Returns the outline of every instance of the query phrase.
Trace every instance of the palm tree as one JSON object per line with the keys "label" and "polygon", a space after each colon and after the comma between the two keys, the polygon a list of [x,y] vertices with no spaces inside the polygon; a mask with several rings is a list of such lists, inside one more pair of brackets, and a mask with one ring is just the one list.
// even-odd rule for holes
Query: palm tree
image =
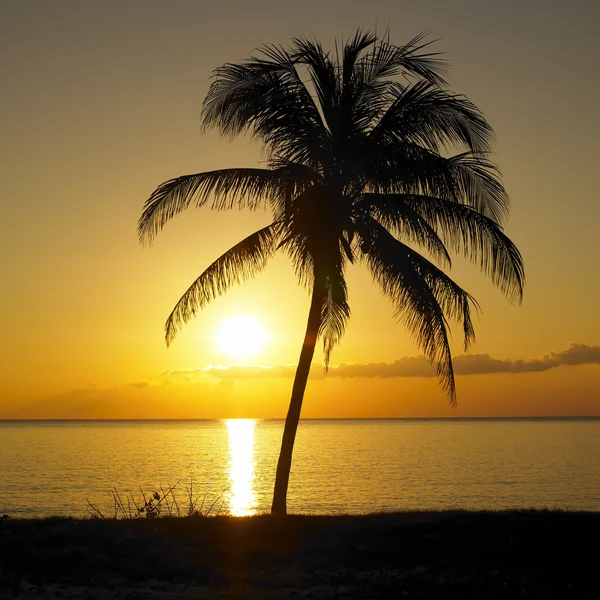
{"label": "palm tree", "polygon": [[181,176],[162,183],[147,200],[138,224],[139,240],[150,243],[168,220],[190,206],[200,207],[212,200],[212,209],[270,207],[273,222],[239,242],[210,265],[181,297],[166,322],[166,343],[171,344],[179,328],[202,308],[233,285],[256,275],[278,249],[290,255],[299,282],[311,292],[309,315],[284,430],[274,489],[272,513],[285,514],[292,453],[310,367],[318,337],[323,340],[325,371],[329,364],[332,348],[340,341],[350,314],[345,277],[347,263],[364,262],[429,361],[437,364],[437,374],[451,404],[457,402],[447,320],[453,318],[463,326],[465,351],[475,339],[470,312],[477,302],[441,269],[451,267],[450,250],[475,262],[509,299],[521,301],[525,275],[519,251],[502,230],[510,208],[498,169],[489,157],[494,133],[481,112],[466,97],[449,92],[445,81],[446,61],[437,53],[431,53],[424,33],[402,46],[393,45],[388,38],[359,30],[341,49],[329,54],[317,41],[299,37],[287,48],[267,44],[246,61],[217,68],[202,108],[202,128],[214,127],[227,139],[248,131],[264,145],[266,168],[232,168]]}

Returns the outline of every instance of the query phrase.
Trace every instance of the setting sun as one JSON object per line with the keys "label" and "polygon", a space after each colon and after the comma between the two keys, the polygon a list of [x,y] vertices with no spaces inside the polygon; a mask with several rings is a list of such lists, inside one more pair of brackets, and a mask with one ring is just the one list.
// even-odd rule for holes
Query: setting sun
{"label": "setting sun", "polygon": [[264,346],[268,338],[268,334],[262,324],[252,316],[248,315],[236,315],[223,321],[220,328],[217,333],[217,340],[220,349],[229,355],[234,358],[248,358],[260,352]]}

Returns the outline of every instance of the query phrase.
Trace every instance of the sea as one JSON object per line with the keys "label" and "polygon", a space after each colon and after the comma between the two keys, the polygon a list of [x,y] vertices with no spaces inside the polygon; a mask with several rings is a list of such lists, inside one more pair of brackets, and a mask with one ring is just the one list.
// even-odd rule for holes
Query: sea
{"label": "sea", "polygon": [[[385,511],[459,509],[500,509],[553,508],[600,511],[600,418],[533,418],[529,419],[393,419],[371,420],[300,420],[288,494],[288,512],[301,514],[358,514]],[[0,515],[25,518],[57,515],[82,517],[92,514],[111,517],[136,511],[155,494],[168,499],[160,503],[161,514],[186,514],[191,505],[204,514],[250,515],[269,511],[283,427],[282,420],[223,419],[219,420],[63,421],[0,421]]]}

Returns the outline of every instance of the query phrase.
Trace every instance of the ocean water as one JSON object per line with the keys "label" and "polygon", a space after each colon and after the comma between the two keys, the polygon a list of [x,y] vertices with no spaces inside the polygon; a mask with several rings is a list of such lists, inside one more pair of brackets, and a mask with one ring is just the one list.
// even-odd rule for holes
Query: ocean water
{"label": "ocean water", "polygon": [[[288,511],[296,513],[359,513],[413,509],[492,509],[542,507],[600,511],[600,419],[468,419],[462,420],[302,420],[298,431],[288,498]],[[86,516],[89,500],[108,516],[114,514],[113,487],[125,502],[130,493],[139,500],[141,487],[148,494],[178,483],[175,493],[182,510],[188,501],[186,489],[192,483],[192,493],[206,509],[214,503],[214,512],[243,515],[269,511],[283,421],[227,420],[211,421],[0,421],[0,513],[18,517],[56,515]]]}

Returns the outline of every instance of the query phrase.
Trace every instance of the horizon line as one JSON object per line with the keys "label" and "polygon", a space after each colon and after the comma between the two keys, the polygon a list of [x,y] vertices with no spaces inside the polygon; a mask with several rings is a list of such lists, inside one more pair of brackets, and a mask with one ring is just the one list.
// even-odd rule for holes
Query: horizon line
{"label": "horizon line", "polygon": [[[488,416],[432,417],[300,417],[304,421],[372,421],[391,420],[414,421],[457,421],[466,420],[470,421],[481,420],[600,420],[600,414],[595,415],[568,415],[556,416],[552,415],[502,416]],[[184,421],[195,422],[202,421],[211,422],[241,419],[263,421],[285,421],[285,417],[216,417],[212,418],[176,417],[159,417],[155,418],[0,418],[0,423],[9,422],[131,422]]]}

